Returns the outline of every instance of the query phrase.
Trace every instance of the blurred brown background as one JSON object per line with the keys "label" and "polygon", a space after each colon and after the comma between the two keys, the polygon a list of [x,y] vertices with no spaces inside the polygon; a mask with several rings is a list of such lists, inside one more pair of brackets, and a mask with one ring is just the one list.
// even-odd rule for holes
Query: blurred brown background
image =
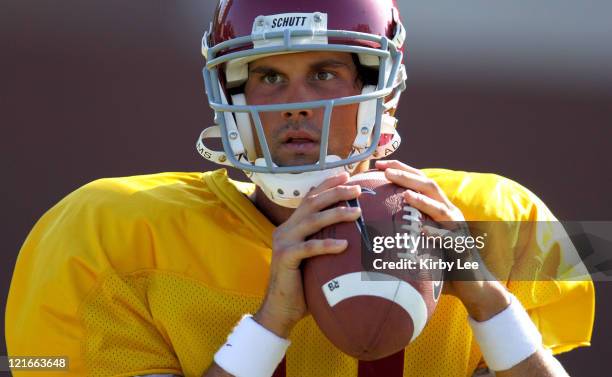
{"label": "blurred brown background", "polygon": [[[0,4],[0,160],[2,164],[2,230],[4,261],[0,268],[0,297],[5,300],[18,250],[29,230],[42,213],[72,190],[95,178],[167,171],[195,171],[215,168],[197,156],[194,146],[199,131],[212,122],[201,79],[200,39],[211,18],[214,0],[143,1],[4,0]],[[437,167],[498,173],[518,181],[539,195],[562,220],[610,220],[612,109],[612,27],[609,21],[612,3],[604,1],[573,2],[568,0],[517,1],[500,4],[482,0],[422,2],[399,1],[407,31],[409,84],[398,113],[404,141],[397,158],[417,167]],[[612,283],[597,283],[597,314],[592,347],[576,350],[560,358],[572,376],[606,376],[612,336]],[[6,354],[4,342],[0,342],[0,354]]]}

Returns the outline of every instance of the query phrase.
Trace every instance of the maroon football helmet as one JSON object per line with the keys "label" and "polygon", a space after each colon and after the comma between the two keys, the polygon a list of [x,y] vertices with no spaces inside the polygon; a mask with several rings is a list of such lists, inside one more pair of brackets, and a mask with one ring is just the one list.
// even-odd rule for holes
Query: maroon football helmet
{"label": "maroon football helmet", "polygon": [[[207,61],[203,73],[210,106],[214,109],[217,126],[205,129],[197,142],[197,149],[207,160],[241,169],[276,203],[291,207],[297,206],[310,187],[316,186],[328,177],[343,170],[352,172],[358,162],[371,157],[382,158],[396,150],[401,140],[395,128],[397,122],[392,113],[405,86],[406,72],[403,64],[405,32],[394,0],[221,0],[218,4],[211,27],[202,40],[202,52]],[[248,64],[254,60],[275,55],[309,51],[331,51],[351,53],[358,64],[373,80],[365,83],[360,95],[297,103],[286,103],[253,106],[246,103],[243,89],[248,77]],[[318,162],[310,165],[277,166],[267,146],[259,112],[288,111],[309,108],[324,108],[326,121],[321,125],[321,135],[329,135],[329,120],[334,107],[359,103],[356,128],[357,132],[349,157],[327,154],[327,140],[322,140]],[[224,151],[214,151],[205,146],[203,140],[216,137],[222,139]],[[261,155],[257,155],[256,140],[261,148]]]}
{"label": "maroon football helmet", "polygon": [[[251,34],[254,21],[258,16],[297,13],[310,13],[319,12],[327,14],[328,21],[327,30],[334,30],[351,31],[384,36],[393,41],[403,31],[397,29],[402,27],[397,6],[395,0],[262,0],[258,1],[238,0],[221,0],[217,6],[208,42],[209,46],[215,46],[223,42]],[[356,41],[356,44],[378,48],[376,43],[365,41]],[[398,41],[397,48],[403,52],[403,41]],[[287,25],[300,21],[296,19],[289,19]],[[221,52],[216,55],[221,55],[225,52]]]}

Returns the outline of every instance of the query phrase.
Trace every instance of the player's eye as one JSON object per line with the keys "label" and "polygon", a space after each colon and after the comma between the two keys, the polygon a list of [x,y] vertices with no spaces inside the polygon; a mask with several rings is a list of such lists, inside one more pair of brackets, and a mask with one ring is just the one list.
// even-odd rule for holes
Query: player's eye
{"label": "player's eye", "polygon": [[268,73],[262,77],[262,80],[267,84],[278,84],[282,82],[283,81],[283,77],[278,73]]}
{"label": "player's eye", "polygon": [[336,75],[330,72],[322,71],[321,72],[317,72],[315,76],[316,80],[325,81],[331,80],[336,77]]}

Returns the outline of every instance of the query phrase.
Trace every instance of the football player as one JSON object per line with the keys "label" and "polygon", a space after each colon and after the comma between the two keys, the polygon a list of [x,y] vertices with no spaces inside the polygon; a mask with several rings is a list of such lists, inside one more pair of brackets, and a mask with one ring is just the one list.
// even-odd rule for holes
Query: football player
{"label": "football player", "polygon": [[[551,227],[536,225],[556,220],[536,195],[516,183],[497,175],[415,168],[396,160],[381,160],[398,148],[402,130],[394,115],[405,85],[404,46],[405,30],[393,0],[221,0],[201,47],[207,63],[203,71],[208,100],[215,113],[215,125],[202,131],[196,149],[208,160],[243,170],[253,183],[229,180],[224,169],[203,173],[169,173],[94,181],[71,194],[45,214],[27,237],[16,264],[7,305],[6,332],[9,355],[68,355],[70,372],[75,375],[296,376],[471,376],[488,368],[500,376],[564,376],[565,371],[552,355],[589,344],[594,314],[594,295],[592,281],[569,282],[540,279],[551,271],[560,276],[572,268],[565,261],[572,252],[571,245],[551,241]],[[389,180],[405,188],[405,202],[439,221],[530,221],[530,226],[521,227],[514,238],[500,242],[482,258],[500,280],[449,281],[432,319],[419,337],[402,352],[380,361],[362,362],[345,355],[328,342],[309,315],[304,300],[300,264],[307,257],[344,252],[346,239],[308,240],[308,236],[331,224],[358,219],[360,209],[329,206],[361,195],[358,187],[345,185],[350,176],[372,167],[383,171]],[[211,150],[209,140],[220,137],[224,150]]]}

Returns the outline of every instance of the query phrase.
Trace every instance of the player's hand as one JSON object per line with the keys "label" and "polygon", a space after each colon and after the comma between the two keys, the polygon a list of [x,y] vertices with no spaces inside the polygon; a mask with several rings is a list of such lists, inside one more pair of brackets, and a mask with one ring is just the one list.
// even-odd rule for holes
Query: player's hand
{"label": "player's hand", "polygon": [[[404,193],[404,199],[407,204],[430,216],[435,222],[450,224],[465,224],[465,219],[460,209],[453,204],[435,181],[429,178],[421,171],[396,160],[376,161],[376,168],[385,171],[386,178],[392,182],[408,189]],[[501,311],[511,303],[504,287],[492,278],[476,250],[470,250],[458,255],[462,260],[479,261],[481,268],[475,270],[472,278],[453,279],[451,273],[450,278],[445,281],[443,292],[454,296],[461,300],[470,315],[475,319],[481,321],[486,320]]]}
{"label": "player's hand", "polygon": [[306,240],[307,237],[332,224],[357,220],[361,214],[361,209],[341,206],[325,209],[338,202],[353,199],[359,196],[361,191],[359,186],[350,186],[344,185],[349,179],[348,173],[343,173],[327,180],[317,187],[309,192],[300,205],[294,212],[289,219],[278,227],[273,234],[273,240],[271,268],[267,292],[262,305],[254,316],[256,321],[271,331],[282,337],[286,338],[295,324],[307,314],[307,310],[304,297],[300,264],[304,259],[319,255],[340,253],[345,250],[348,245],[347,240],[324,239],[320,240],[314,239]]}

